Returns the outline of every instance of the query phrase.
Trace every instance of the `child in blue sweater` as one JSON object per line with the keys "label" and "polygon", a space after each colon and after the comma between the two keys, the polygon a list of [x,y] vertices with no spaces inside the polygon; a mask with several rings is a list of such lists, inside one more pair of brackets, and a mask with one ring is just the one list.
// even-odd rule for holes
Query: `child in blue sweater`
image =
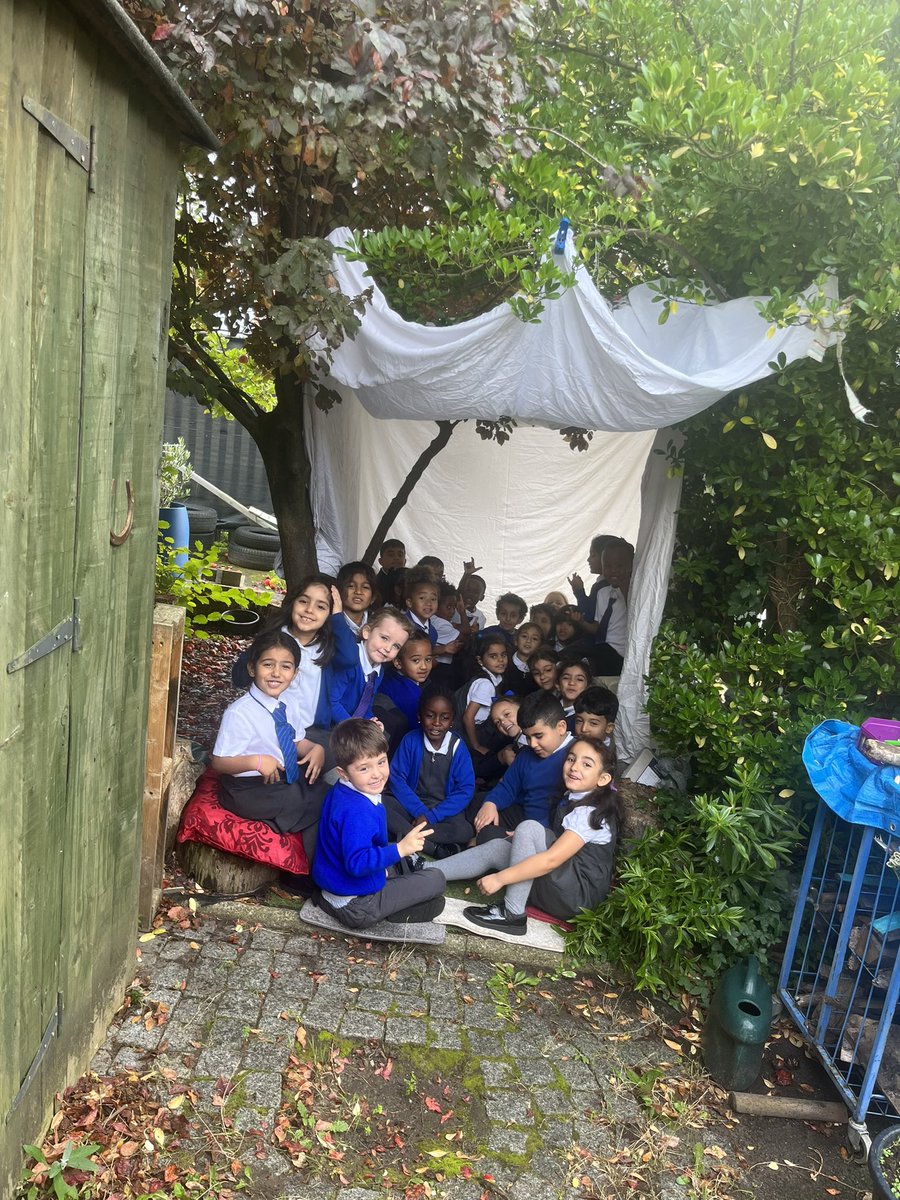
{"label": "child in blue sweater", "polygon": [[386,668],[379,691],[381,695],[386,696],[403,714],[406,719],[406,730],[413,731],[419,729],[419,708],[422,690],[432,671],[434,658],[432,645],[427,633],[417,627],[402,648],[393,664]]}
{"label": "child in blue sweater", "polygon": [[440,860],[464,848],[474,836],[474,828],[464,812],[474,796],[475,776],[471,756],[463,741],[452,729],[455,706],[454,692],[439,684],[431,684],[422,693],[419,712],[421,728],[406,734],[391,761],[390,794],[385,797],[388,828],[393,836],[403,837],[414,824],[425,824],[433,829],[424,844],[425,853]]}
{"label": "child in blue sweater", "polygon": [[322,892],[316,903],[348,929],[365,929],[381,921],[430,921],[443,910],[444,876],[438,871],[417,871],[408,858],[417,854],[433,831],[425,824],[416,825],[398,842],[389,841],[382,795],[389,778],[387,739],[379,727],[369,720],[353,719],[342,722],[332,733],[331,748],[340,777],[324,800],[319,824],[317,849],[313,864],[313,879]]}
{"label": "child in blue sweater", "polygon": [[482,803],[475,809],[473,804],[469,810],[479,843],[498,837],[503,838],[523,820],[533,820],[550,828],[550,799],[556,794],[568,745],[572,740],[560,701],[552,693],[542,690],[523,698],[519,708],[518,723],[527,741],[527,748],[517,755],[499,783],[485,795]]}

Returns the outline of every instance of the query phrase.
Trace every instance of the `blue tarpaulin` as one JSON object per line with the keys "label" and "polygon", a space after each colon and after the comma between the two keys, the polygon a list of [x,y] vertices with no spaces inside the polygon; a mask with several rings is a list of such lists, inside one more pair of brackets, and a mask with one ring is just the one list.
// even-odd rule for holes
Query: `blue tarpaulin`
{"label": "blue tarpaulin", "polygon": [[869,825],[890,833],[900,833],[900,767],[876,764],[869,759],[858,749],[859,727],[843,721],[827,720],[816,727],[806,738],[802,758],[813,786],[818,794],[839,817],[851,823]]}

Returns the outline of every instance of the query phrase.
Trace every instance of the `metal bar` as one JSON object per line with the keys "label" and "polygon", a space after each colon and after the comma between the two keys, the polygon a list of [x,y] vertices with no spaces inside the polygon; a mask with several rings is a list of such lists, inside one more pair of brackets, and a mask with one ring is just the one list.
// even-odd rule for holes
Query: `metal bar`
{"label": "metal bar", "polygon": [[859,897],[863,884],[874,831],[873,827],[865,826],[863,830],[857,855],[857,859],[834,951],[831,969],[822,1004],[816,1034],[816,1040],[823,1043],[830,1019],[833,1003],[837,996],[837,986],[847,951],[849,939],[856,916]]}
{"label": "metal bar", "polygon": [[6,1118],[7,1122],[12,1114],[23,1100],[33,1079],[37,1072],[49,1046],[60,1025],[63,1007],[62,994],[58,992],[56,1007],[49,1020],[44,1032],[40,1043],[17,1093],[12,1102]]}
{"label": "metal bar", "polygon": [[805,912],[805,899],[808,894],[825,818],[826,805],[820,800],[810,837],[810,843],[798,890],[798,898],[788,936],[777,989],[782,992],[786,987],[794,953],[798,944],[800,928]]}
{"label": "metal bar", "polygon": [[274,517],[245,506],[218,487],[192,471],[190,479],[222,500],[238,512],[245,516],[250,523],[267,528],[276,524]]}
{"label": "metal bar", "polygon": [[87,172],[90,173],[90,141],[38,102],[27,96],[22,96],[22,107],[63,147],[67,154]]}
{"label": "metal bar", "polygon": [[74,642],[74,649],[79,649],[79,620],[76,612],[73,613],[55,626],[50,632],[15,659],[7,663],[6,672],[10,674],[35,662],[69,642]]}

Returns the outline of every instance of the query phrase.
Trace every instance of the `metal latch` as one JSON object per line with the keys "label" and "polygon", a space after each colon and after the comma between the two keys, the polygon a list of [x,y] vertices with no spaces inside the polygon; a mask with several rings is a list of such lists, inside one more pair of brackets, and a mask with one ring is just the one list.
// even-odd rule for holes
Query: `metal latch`
{"label": "metal latch", "polygon": [[73,602],[73,613],[55,626],[50,632],[15,659],[7,663],[6,670],[8,675],[35,662],[43,657],[52,653],[63,645],[72,642],[74,651],[80,651],[80,626],[79,611],[80,601],[77,596]]}
{"label": "metal latch", "polygon": [[63,1001],[62,994],[58,992],[56,1007],[49,1020],[44,1032],[39,1046],[7,1114],[6,1121],[22,1102],[36,1074],[53,1038],[60,1027],[63,1011]]}
{"label": "metal latch", "polygon": [[22,106],[65,150],[69,156],[89,174],[89,189],[94,192],[95,128],[91,127],[89,138],[84,136],[31,97],[22,96]]}

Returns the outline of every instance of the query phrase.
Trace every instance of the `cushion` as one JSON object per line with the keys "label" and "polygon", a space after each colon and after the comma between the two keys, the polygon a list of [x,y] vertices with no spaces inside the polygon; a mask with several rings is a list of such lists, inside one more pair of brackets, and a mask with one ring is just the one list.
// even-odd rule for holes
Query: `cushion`
{"label": "cushion", "polygon": [[309,874],[309,868],[300,833],[280,834],[263,822],[239,817],[226,810],[219,802],[218,773],[209,768],[201,777],[192,797],[184,809],[177,837],[178,842],[195,841],[255,862],[263,863],[300,876]]}

